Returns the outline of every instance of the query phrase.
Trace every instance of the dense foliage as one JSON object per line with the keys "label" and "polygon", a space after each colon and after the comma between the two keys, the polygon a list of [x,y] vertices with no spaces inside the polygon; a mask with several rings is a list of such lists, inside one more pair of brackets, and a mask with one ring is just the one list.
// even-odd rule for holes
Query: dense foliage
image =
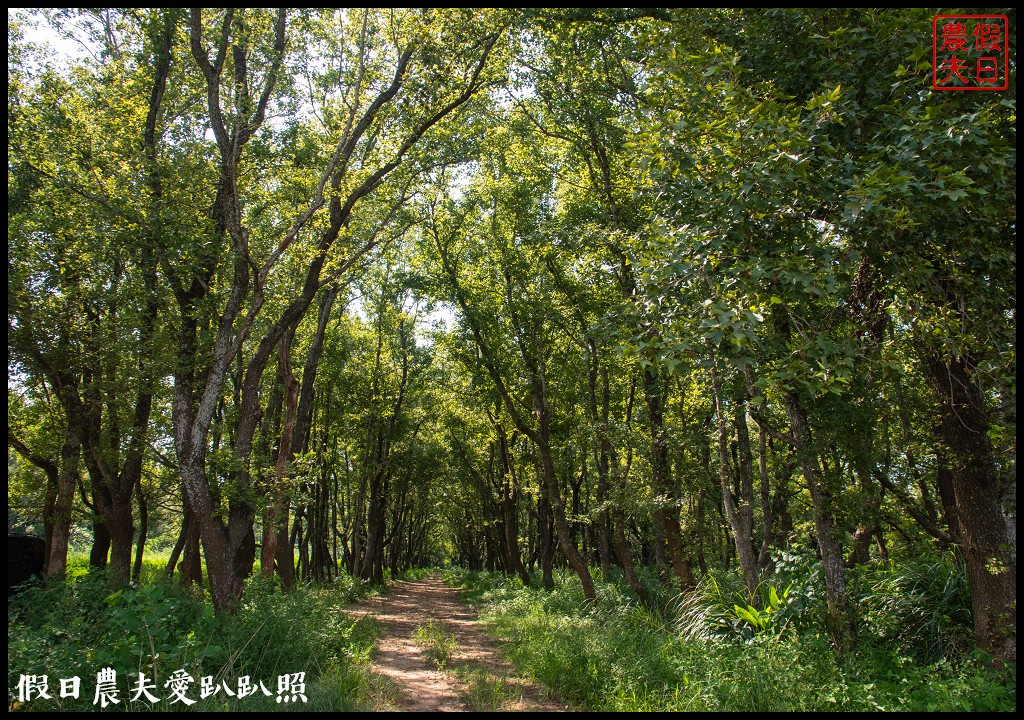
{"label": "dense foliage", "polygon": [[[277,677],[303,672],[307,701],[300,706],[313,711],[369,709],[389,691],[370,675],[367,662],[378,630],[371,619],[352,621],[341,609],[367,592],[363,586],[350,582],[289,594],[276,593],[269,584],[254,582],[247,590],[235,615],[219,617],[201,596],[158,577],[161,568],[149,567],[153,574],[142,587],[110,592],[102,573],[87,573],[84,558],[70,566],[74,579],[66,587],[29,589],[9,601],[8,655],[9,661],[8,687],[13,691],[12,709],[33,710],[89,711],[98,709],[94,691],[98,671],[109,667],[117,673],[116,709],[131,711],[179,711],[186,706],[164,684],[173,671],[184,670],[191,678],[185,697],[196,702],[196,709],[248,711],[271,710],[279,708]],[[47,676],[50,699],[33,696],[30,702],[17,702],[20,675]],[[230,697],[222,688],[237,690],[242,677],[272,692],[269,697],[261,691],[249,697]],[[140,673],[155,683],[151,693],[158,702],[133,697]],[[60,679],[80,677],[80,696],[61,698]],[[205,677],[221,689],[208,697],[199,695]]]}
{"label": "dense foliage", "polygon": [[[970,708],[1006,708],[1015,654],[1015,14],[1009,11],[1007,91],[943,92],[931,90],[932,14],[922,10],[486,10],[438,9],[118,9],[9,11],[8,212],[9,530],[44,536],[48,585],[11,605],[11,622],[31,630],[8,654],[11,671],[141,659],[139,623],[160,616],[163,651],[205,670],[236,668],[230,637],[260,636],[248,608],[347,633],[344,620],[324,616],[355,582],[379,585],[405,569],[450,563],[545,589],[495,596],[538,612],[538,643],[583,663],[573,702],[604,709],[631,695],[638,707],[959,709],[970,683],[993,690]],[[768,700],[697,681],[725,668],[736,650]],[[650,623],[609,676],[596,657],[633,630]],[[563,613],[592,622],[595,635],[548,636]],[[146,557],[155,547],[168,552],[160,584],[145,579]],[[814,678],[829,678],[831,700],[789,694]],[[67,558],[76,547],[88,552],[88,577],[78,579]],[[337,656],[312,630],[302,656]],[[780,678],[765,668],[793,660],[793,677]],[[890,684],[876,670],[887,662],[900,669]],[[570,677],[555,664],[536,677]],[[313,582],[327,589],[280,595]]]}
{"label": "dense foliage", "polygon": [[[635,604],[625,583],[599,583],[601,604],[588,606],[565,574],[559,572],[554,591],[538,592],[501,576],[458,570],[449,576],[479,609],[519,670],[551,688],[560,699],[583,711],[1013,711],[1015,707],[1015,673],[987,669],[982,656],[973,663],[936,654],[928,627],[907,621],[904,597],[890,586],[905,581],[890,570],[877,570],[863,581],[874,584],[871,596],[856,597],[862,606],[870,606],[871,621],[863,625],[860,649],[855,657],[836,652],[811,615],[822,612],[824,588],[805,573],[813,568],[797,563],[792,572],[782,573],[792,586],[782,612],[764,627],[752,621],[735,602],[744,594],[724,592],[710,575],[698,592],[684,601],[673,621]],[[913,614],[930,602],[944,611],[958,612],[957,604],[932,596],[915,598]],[[949,566],[939,565],[920,570],[939,583],[950,581]],[[901,635],[898,645],[876,629],[883,624]],[[969,632],[969,623],[956,626]]]}

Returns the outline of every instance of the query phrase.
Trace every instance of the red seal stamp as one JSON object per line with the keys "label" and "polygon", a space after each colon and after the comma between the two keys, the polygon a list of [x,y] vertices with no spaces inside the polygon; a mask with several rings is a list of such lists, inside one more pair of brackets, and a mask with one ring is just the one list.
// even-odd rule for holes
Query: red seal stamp
{"label": "red seal stamp", "polygon": [[936,15],[933,19],[933,64],[932,87],[936,90],[1006,90],[1008,86],[1008,20],[1006,15]]}

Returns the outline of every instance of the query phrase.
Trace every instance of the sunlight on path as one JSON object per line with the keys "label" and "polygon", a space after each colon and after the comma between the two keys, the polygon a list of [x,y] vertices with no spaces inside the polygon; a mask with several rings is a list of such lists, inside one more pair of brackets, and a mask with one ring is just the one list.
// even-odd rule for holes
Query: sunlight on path
{"label": "sunlight on path", "polygon": [[[536,710],[541,711],[563,711],[567,708],[548,699],[540,687],[514,676],[514,670],[491,639],[485,635],[473,611],[459,599],[457,590],[446,585],[438,575],[420,581],[396,583],[390,594],[354,606],[347,611],[354,615],[374,617],[380,622],[383,633],[374,656],[374,670],[392,681],[401,690],[400,709],[410,711]],[[416,641],[416,630],[432,624],[455,638],[456,647],[451,652],[443,671],[439,670],[421,641]]]}

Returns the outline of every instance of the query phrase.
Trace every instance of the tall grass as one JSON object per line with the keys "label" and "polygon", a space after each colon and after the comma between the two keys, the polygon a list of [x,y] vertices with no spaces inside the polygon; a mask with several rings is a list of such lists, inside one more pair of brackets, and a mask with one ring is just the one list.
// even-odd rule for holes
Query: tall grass
{"label": "tall grass", "polygon": [[[969,656],[930,657],[876,636],[870,625],[862,623],[863,632],[856,652],[843,654],[834,650],[820,623],[813,568],[793,568],[765,586],[766,597],[774,587],[778,599],[777,618],[760,603],[741,605],[749,600],[731,576],[706,579],[700,591],[670,606],[668,613],[653,613],[638,605],[623,586],[598,582],[598,604],[587,605],[573,577],[561,573],[552,592],[526,588],[495,575],[450,571],[448,580],[465,588],[465,597],[478,606],[492,633],[506,643],[506,652],[521,673],[546,685],[563,701],[591,711],[772,711],[1011,710],[1015,708],[1015,667],[996,672]],[[760,631],[736,609],[737,605],[769,617]]]}
{"label": "tall grass", "polygon": [[[329,586],[299,588],[288,593],[255,579],[247,585],[238,611],[231,616],[217,617],[203,596],[162,579],[162,574],[149,573],[158,580],[111,593],[102,572],[85,573],[79,561],[72,563],[66,585],[33,587],[8,600],[8,665],[9,709],[44,710],[94,710],[96,674],[107,666],[116,672],[120,710],[182,710],[182,704],[170,704],[171,693],[163,685],[174,671],[187,671],[194,683],[186,695],[196,701],[195,710],[252,710],[289,707],[300,710],[358,710],[372,705],[377,690],[369,673],[368,658],[379,629],[372,620],[353,621],[344,612],[344,605],[365,592],[361,583],[343,579]],[[278,677],[304,673],[307,702],[286,706],[278,702]],[[35,697],[28,702],[18,703],[18,685],[22,675],[47,676],[51,700]],[[128,699],[140,672],[156,682],[156,704]],[[60,698],[61,678],[81,677],[80,698]],[[266,687],[244,700],[229,695],[247,675],[253,685]],[[202,677],[221,689],[216,694],[200,700]]]}
{"label": "tall grass", "polygon": [[867,630],[881,640],[894,645],[903,653],[929,661],[936,661],[944,657],[962,657],[971,650],[973,623],[970,592],[965,565],[951,552],[935,560],[912,560],[882,568],[865,568],[854,579],[856,590],[861,598],[862,616]]}

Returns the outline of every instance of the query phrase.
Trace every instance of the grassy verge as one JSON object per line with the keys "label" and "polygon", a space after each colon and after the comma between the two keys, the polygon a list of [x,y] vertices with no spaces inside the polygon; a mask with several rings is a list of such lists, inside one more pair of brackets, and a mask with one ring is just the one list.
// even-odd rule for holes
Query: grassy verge
{"label": "grassy verge", "polygon": [[455,669],[455,676],[463,688],[460,695],[462,699],[472,711],[488,712],[519,711],[522,700],[522,693],[516,682],[504,675],[495,673],[484,667],[477,667],[467,664]]}
{"label": "grassy verge", "polygon": [[[491,632],[506,645],[506,652],[520,673],[549,687],[561,700],[586,710],[641,711],[888,711],[1015,710],[1015,667],[996,672],[973,656],[921,660],[897,642],[862,636],[855,652],[839,654],[813,622],[800,622],[813,615],[814,607],[799,607],[794,598],[778,599],[793,610],[791,616],[768,633],[736,613],[727,618],[729,606],[719,602],[677,604],[674,611],[654,614],[636,604],[621,586],[600,582],[597,606],[585,605],[577,582],[563,574],[552,592],[531,589],[499,576],[451,570],[446,579],[464,589],[464,597],[478,607]],[[718,627],[722,632],[693,631]]]}
{"label": "grassy verge", "polygon": [[[116,673],[117,703],[107,709],[140,710],[358,710],[381,706],[389,690],[369,672],[369,655],[380,630],[372,620],[355,621],[345,614],[343,606],[365,593],[362,584],[343,579],[329,586],[298,588],[288,594],[258,580],[249,581],[236,614],[217,618],[203,596],[162,580],[143,582],[139,587],[111,593],[101,573],[83,574],[75,563],[66,586],[32,588],[8,600],[8,710],[99,710],[96,700],[97,673],[108,667]],[[31,675],[47,678],[49,700],[34,692],[28,701],[20,699],[19,684]],[[165,684],[175,673],[191,677],[185,696],[196,703],[171,702],[174,693]],[[140,673],[144,673],[158,702],[147,701],[144,695],[132,700]],[[79,698],[61,697],[62,679],[80,678]],[[241,698],[240,687],[254,687],[255,693]],[[150,578],[157,577],[158,558],[147,572]],[[294,690],[303,690],[304,702]]]}

